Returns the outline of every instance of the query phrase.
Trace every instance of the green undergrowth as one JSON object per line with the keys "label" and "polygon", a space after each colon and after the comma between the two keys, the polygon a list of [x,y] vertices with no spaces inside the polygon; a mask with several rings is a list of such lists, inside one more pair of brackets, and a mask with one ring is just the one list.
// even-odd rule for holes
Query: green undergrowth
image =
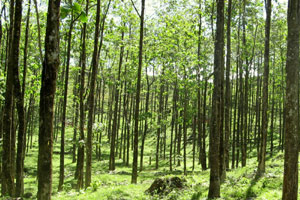
{"label": "green undergrowth", "polygon": [[[116,169],[113,173],[108,170],[109,147],[107,140],[102,147],[102,158],[99,162],[95,157],[93,158],[92,181],[91,186],[85,190],[77,191],[73,189],[76,183],[74,179],[74,175],[76,164],[72,162],[72,157],[71,153],[65,154],[65,179],[64,190],[61,192],[57,192],[59,175],[59,139],[54,143],[53,166],[53,199],[56,200],[117,200],[144,200],[148,199],[189,200],[196,200],[207,199],[209,183],[209,170],[205,171],[201,171],[200,165],[196,162],[196,166],[194,172],[191,171],[192,167],[192,160],[190,156],[188,158],[188,175],[183,177],[183,162],[180,167],[173,165],[173,172],[169,172],[168,153],[165,160],[161,158],[160,163],[160,167],[158,171],[155,170],[155,159],[153,156],[151,165],[149,165],[151,152],[148,150],[152,144],[150,141],[146,145],[144,164],[144,170],[139,173],[138,184],[131,184],[131,166],[126,166],[121,159],[116,159]],[[227,174],[225,182],[221,185],[221,199],[231,200],[244,199],[250,200],[254,199],[261,200],[270,200],[281,199],[282,184],[283,176],[283,154],[279,152],[270,157],[268,154],[266,166],[266,173],[260,177],[256,177],[257,158],[253,153],[249,155],[253,157],[247,160],[247,166],[229,170]],[[25,193],[32,193],[32,199],[36,199],[37,185],[36,172],[38,145],[37,138],[34,138],[33,148],[28,151],[25,163]],[[156,178],[170,177],[177,176],[185,179],[185,185],[184,189],[174,190],[166,196],[151,196],[145,192]],[[72,139],[72,129],[67,128],[67,141]],[[66,152],[70,152],[72,144],[71,142],[66,142]],[[192,155],[189,148],[189,155]]]}

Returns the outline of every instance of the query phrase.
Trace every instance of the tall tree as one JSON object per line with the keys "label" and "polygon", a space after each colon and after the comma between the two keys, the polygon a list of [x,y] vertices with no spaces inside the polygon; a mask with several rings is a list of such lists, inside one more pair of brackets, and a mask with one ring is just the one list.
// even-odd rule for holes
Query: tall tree
{"label": "tall tree", "polygon": [[[86,21],[83,25],[82,32],[83,30],[82,36],[82,40],[81,49],[82,47],[81,56],[82,61],[81,65],[80,80],[80,92],[79,96],[80,100],[79,106],[80,112],[80,119],[79,132],[80,130],[79,137],[79,141],[84,141],[85,137],[84,136],[85,116],[84,96],[85,88],[85,80],[86,60],[86,39],[87,25]],[[84,142],[79,142],[78,148],[77,159],[76,171],[77,185],[77,189],[79,189],[83,188],[83,179],[84,159],[84,151],[85,145],[84,147]],[[88,14],[89,4],[89,0],[86,0],[86,14]]]}
{"label": "tall tree", "polygon": [[286,88],[285,111],[286,115],[285,134],[285,143],[284,166],[284,174],[283,185],[282,200],[296,200],[298,195],[298,153],[299,149],[298,145],[299,121],[298,111],[299,109],[298,91],[299,87],[299,42],[300,20],[300,0],[289,0],[288,5],[288,14],[287,18],[288,22],[287,53],[286,68]]}
{"label": "tall tree", "polygon": [[[22,99],[21,88],[19,77],[19,48],[21,32],[22,6],[22,0],[16,0],[13,11],[14,18],[11,22],[10,26],[13,27],[11,46],[9,54],[8,63],[8,70],[6,84],[6,91],[4,113],[4,128],[5,132],[4,137],[3,157],[2,188],[2,194],[4,195],[9,194],[7,195],[13,196],[15,187],[14,182],[14,172],[12,152],[12,142],[14,137],[12,133],[14,124],[13,117],[13,106],[15,96],[17,100],[18,113],[20,122],[19,129],[19,136],[18,134],[20,149],[20,155],[22,155],[24,134],[24,112]],[[20,170],[21,166],[18,164],[18,173]],[[20,179],[18,179],[19,184]]]}
{"label": "tall tree", "polygon": [[[29,27],[30,11],[31,1],[29,0],[26,21],[25,41],[24,48],[23,73],[22,85],[19,76],[19,66],[17,65],[14,66],[14,83],[15,91],[14,91],[16,98],[16,102],[18,113],[19,126],[18,135],[17,155],[16,162],[16,196],[23,196],[24,190],[24,166],[25,150],[26,128],[25,115],[24,100],[26,80],[27,66],[27,55],[28,43]],[[21,25],[21,16],[18,20],[18,27],[15,23],[15,31],[18,30],[20,31]],[[22,15],[20,10],[18,10],[20,16]]]}
{"label": "tall tree", "polygon": [[225,100],[225,143],[224,141],[225,149],[225,157],[226,167],[229,168],[229,147],[230,127],[230,120],[231,100],[231,96],[230,79],[230,75],[231,55],[231,14],[232,0],[228,0],[227,17],[227,46],[226,65],[226,81]]}
{"label": "tall tree", "polygon": [[115,170],[115,143],[117,131],[117,122],[118,116],[117,118],[118,113],[119,95],[119,94],[121,90],[121,86],[120,82],[121,76],[121,72],[123,60],[124,48],[123,39],[124,41],[124,31],[122,31],[121,36],[120,55],[119,66],[118,70],[118,74],[116,82],[115,98],[113,99],[115,100],[114,115],[113,122],[111,140],[110,156],[109,169],[111,170]]}
{"label": "tall tree", "polygon": [[135,106],[135,113],[134,118],[135,116],[134,135],[134,141],[133,156],[132,175],[131,182],[135,184],[137,183],[138,153],[138,147],[139,127],[139,108],[140,98],[141,82],[141,78],[143,59],[143,49],[144,29],[144,20],[145,4],[145,0],[141,0],[141,6],[140,25],[140,30],[139,49],[139,60],[137,76],[137,80]]}
{"label": "tall tree", "polygon": [[90,86],[90,90],[88,100],[88,122],[86,146],[86,170],[85,181],[85,185],[86,189],[89,185],[90,187],[91,179],[92,155],[92,137],[94,112],[95,92],[96,79],[98,68],[98,47],[100,31],[100,5],[101,1],[97,0],[96,17],[95,33],[94,38],[94,48],[92,58],[91,66],[92,70],[91,77]]}
{"label": "tall tree", "polygon": [[68,31],[67,48],[67,56],[65,74],[64,93],[63,106],[63,110],[61,123],[61,139],[60,158],[60,171],[59,180],[58,191],[60,191],[63,189],[64,179],[64,169],[65,171],[64,164],[65,142],[65,132],[66,120],[67,104],[68,92],[69,76],[70,60],[71,52],[71,48],[72,34],[74,21],[73,18],[73,13],[72,11],[70,26]]}
{"label": "tall tree", "polygon": [[209,156],[210,165],[211,169],[210,174],[210,182],[209,189],[208,198],[216,198],[220,197],[220,171],[219,173],[220,167],[220,132],[222,124],[221,120],[223,120],[222,112],[221,108],[222,88],[222,82],[224,79],[224,74],[221,73],[224,72],[224,10],[224,0],[217,0],[217,18],[215,43],[214,60],[214,85],[212,101],[211,129],[210,134],[209,147],[210,151]]}
{"label": "tall tree", "polygon": [[266,150],[267,140],[268,117],[267,113],[268,109],[268,91],[269,71],[269,56],[270,52],[269,48],[270,44],[270,36],[271,16],[271,0],[267,0],[265,5],[266,11],[265,35],[265,43],[264,62],[264,66],[263,83],[263,87],[262,108],[262,125],[261,134],[262,138],[261,143],[259,160],[258,169],[258,174],[264,173],[265,171]]}
{"label": "tall tree", "polygon": [[56,86],[57,73],[60,62],[59,57],[59,30],[60,8],[60,0],[49,0],[48,5],[47,21],[45,41],[45,58],[43,64],[40,97],[39,140],[38,168],[38,191],[37,198],[40,200],[50,200],[52,192],[52,165],[53,143],[53,110]]}

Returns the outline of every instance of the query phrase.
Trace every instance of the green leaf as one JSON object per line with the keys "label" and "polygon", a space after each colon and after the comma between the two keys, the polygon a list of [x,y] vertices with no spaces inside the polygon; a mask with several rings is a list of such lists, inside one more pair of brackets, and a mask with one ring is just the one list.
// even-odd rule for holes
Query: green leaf
{"label": "green leaf", "polygon": [[61,6],[61,11],[60,15],[62,19],[66,18],[70,12],[71,10],[68,8],[63,6],[62,8]]}
{"label": "green leaf", "polygon": [[76,13],[80,13],[82,9],[80,5],[81,4],[75,3],[74,4],[72,7],[72,8]]}
{"label": "green leaf", "polygon": [[87,15],[85,14],[87,13],[82,12],[79,18],[82,23],[87,23],[88,19]]}

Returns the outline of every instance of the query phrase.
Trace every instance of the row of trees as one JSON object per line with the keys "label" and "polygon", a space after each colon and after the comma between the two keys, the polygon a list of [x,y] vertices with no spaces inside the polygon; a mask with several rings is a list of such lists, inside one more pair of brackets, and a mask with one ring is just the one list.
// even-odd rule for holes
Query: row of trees
{"label": "row of trees", "polygon": [[[290,0],[288,8],[288,27],[286,21],[285,5],[270,1],[227,0],[209,1],[171,1],[161,2],[161,8],[150,16],[144,14],[147,9],[145,0],[138,2],[122,0],[72,1],[49,0],[47,12],[43,10],[44,1],[40,4],[36,1],[12,0],[1,4],[0,38],[1,56],[0,71],[1,98],[0,107],[1,111],[0,136],[2,140],[2,166],[1,181],[2,195],[22,196],[24,192],[24,161],[27,151],[31,148],[37,127],[39,131],[38,184],[38,199],[51,199],[52,187],[52,166],[53,144],[60,137],[60,173],[58,190],[63,190],[66,146],[65,141],[67,127],[72,126],[74,131],[71,150],[76,169],[74,173],[78,189],[89,187],[92,181],[92,163],[97,161],[92,159],[94,151],[98,160],[103,159],[102,146],[106,142],[110,145],[109,170],[116,170],[116,157],[129,166],[132,155],[132,183],[137,183],[138,172],[143,170],[144,157],[155,152],[155,168],[159,169],[161,160],[168,160],[169,170],[182,165],[186,176],[190,167],[195,171],[197,161],[203,170],[210,168],[209,198],[220,197],[220,184],[226,179],[226,169],[246,166],[247,160],[254,152],[258,161],[258,176],[264,173],[267,154],[273,155],[276,151],[285,150],[285,168],[283,194],[284,199],[297,199],[298,127],[299,0]],[[150,143],[152,153],[145,152],[145,143]],[[188,166],[188,159],[192,159],[192,166]],[[288,43],[282,39],[287,36]],[[26,7],[28,12],[22,12]]]}

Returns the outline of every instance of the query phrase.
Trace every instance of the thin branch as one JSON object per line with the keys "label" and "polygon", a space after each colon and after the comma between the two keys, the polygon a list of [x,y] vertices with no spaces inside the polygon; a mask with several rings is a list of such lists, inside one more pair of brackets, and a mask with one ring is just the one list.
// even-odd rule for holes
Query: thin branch
{"label": "thin branch", "polygon": [[131,2],[135,10],[140,18],[141,18],[141,16],[138,11],[133,1],[134,0],[131,0]]}

